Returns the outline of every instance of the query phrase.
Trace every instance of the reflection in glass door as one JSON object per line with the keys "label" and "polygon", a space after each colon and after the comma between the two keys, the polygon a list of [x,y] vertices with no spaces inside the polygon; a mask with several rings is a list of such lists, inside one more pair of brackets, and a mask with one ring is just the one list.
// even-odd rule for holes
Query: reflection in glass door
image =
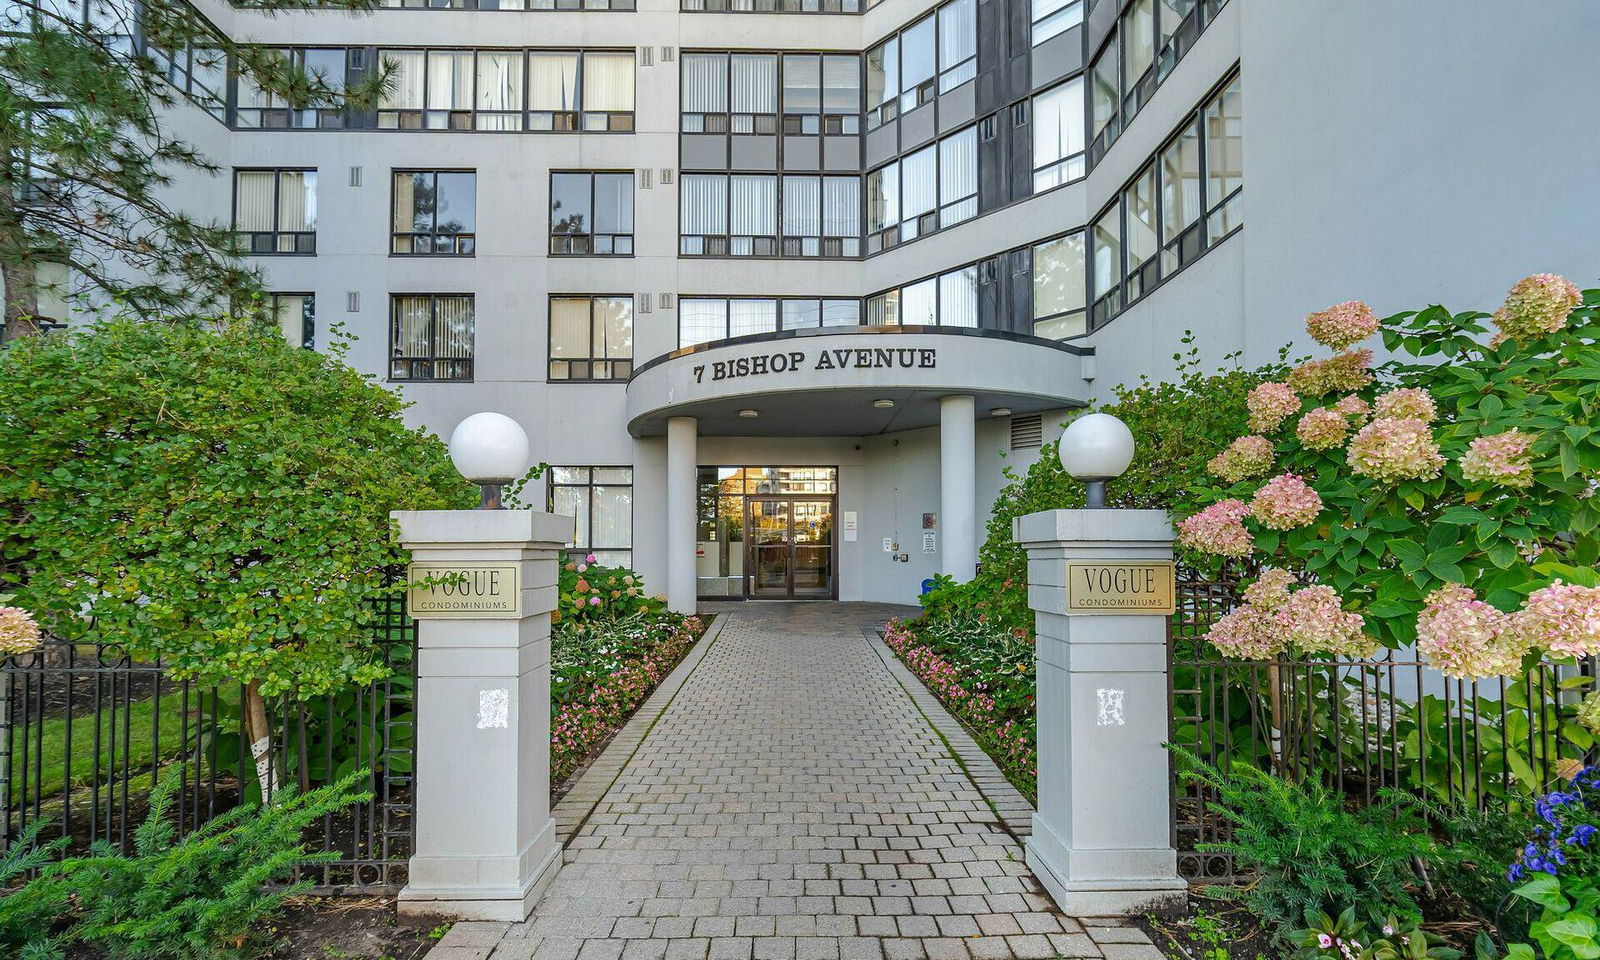
{"label": "reflection in glass door", "polygon": [[827,599],[833,597],[833,498],[751,497],[746,500],[747,555],[746,596],[753,598],[784,599]]}
{"label": "reflection in glass door", "polygon": [[748,513],[746,542],[751,553],[747,564],[748,578],[748,595],[752,597],[785,598],[789,596],[789,574],[792,549],[789,500],[751,500],[747,502]]}

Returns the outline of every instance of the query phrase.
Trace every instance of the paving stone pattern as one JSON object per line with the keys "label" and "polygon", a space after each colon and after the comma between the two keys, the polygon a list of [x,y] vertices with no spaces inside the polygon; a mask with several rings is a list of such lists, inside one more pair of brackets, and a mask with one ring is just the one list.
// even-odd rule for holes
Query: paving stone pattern
{"label": "paving stone pattern", "polygon": [[566,849],[564,868],[527,923],[458,923],[427,956],[431,960],[897,960],[901,958],[1104,958],[1108,960],[1162,960],[1141,931],[1112,921],[1079,921],[1060,915],[1024,865],[1022,850],[861,632],[862,624],[885,619],[894,608],[862,604],[762,604],[735,607],[675,697]]}

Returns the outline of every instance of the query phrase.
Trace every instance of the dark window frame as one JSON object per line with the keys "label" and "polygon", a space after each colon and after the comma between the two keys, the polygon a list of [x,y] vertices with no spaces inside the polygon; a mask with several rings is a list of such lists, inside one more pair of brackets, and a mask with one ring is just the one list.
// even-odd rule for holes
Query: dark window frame
{"label": "dark window frame", "polygon": [[274,319],[278,319],[281,298],[294,297],[301,297],[301,331],[298,346],[305,349],[315,349],[315,337],[316,295],[314,291],[274,291],[267,294],[269,308]]}
{"label": "dark window frame", "polygon": [[[315,223],[310,231],[281,230],[281,212],[280,201],[283,173],[311,174],[314,178],[309,192],[314,198],[320,178],[317,167],[233,167],[231,214],[231,229],[236,242],[244,243],[240,255],[253,257],[266,256],[315,256],[317,252]],[[237,224],[240,175],[246,173],[274,173],[272,203],[272,231],[241,230]],[[277,249],[282,239],[291,238],[294,249],[285,251]],[[270,238],[270,250],[255,249],[260,238]]]}
{"label": "dark window frame", "polygon": [[[634,364],[634,351],[637,305],[632,294],[620,293],[550,293],[546,299],[547,361],[546,382],[554,384],[581,383],[625,383],[632,375]],[[594,357],[595,327],[595,302],[599,300],[614,300],[627,301],[629,308],[629,351],[627,357]],[[587,355],[559,357],[555,356],[554,323],[554,303],[559,300],[587,300],[589,305]],[[600,364],[608,364],[609,376],[597,377],[593,375],[595,367]],[[556,376],[557,363],[567,364],[565,376]],[[580,364],[584,369],[584,376],[572,376],[572,369]]]}
{"label": "dark window frame", "polygon": [[[391,233],[390,256],[411,258],[420,257],[469,258],[476,255],[476,213],[477,185],[475,168],[392,168],[390,172],[390,227]],[[470,174],[473,178],[473,231],[440,231],[435,208],[433,229],[427,232],[411,231],[399,231],[394,229],[399,199],[399,177],[423,174],[431,175],[435,199],[438,194],[437,182],[439,174]],[[454,249],[441,251],[437,247],[441,239],[448,241]],[[399,250],[403,238],[409,238],[412,250]],[[429,249],[417,250],[419,242],[426,242]],[[413,209],[412,216],[414,222],[415,213]]]}
{"label": "dark window frame", "polygon": [[[550,256],[627,258],[635,255],[635,232],[608,234],[596,233],[593,228],[596,188],[596,177],[601,176],[627,176],[629,183],[628,193],[635,229],[637,225],[637,189],[635,172],[631,170],[609,170],[550,169],[547,177],[549,214],[547,218],[548,250]],[[590,223],[584,231],[557,233],[554,228],[555,181],[557,176],[585,176],[588,180]],[[612,248],[611,252],[597,252],[598,241],[603,237]],[[618,240],[626,240],[626,251],[617,251]],[[582,240],[582,244],[572,242]]]}
{"label": "dark window frame", "polygon": [[[469,383],[474,381],[476,350],[476,308],[475,295],[470,293],[407,292],[390,294],[389,382],[432,382]],[[439,300],[446,299],[465,299],[470,304],[472,331],[472,356],[468,358],[440,357],[438,352],[439,336]],[[429,298],[429,339],[430,351],[428,355],[403,356],[396,353],[400,316],[399,311],[402,300]],[[397,375],[400,363],[409,365],[412,372]],[[422,365],[432,365],[429,375],[420,375],[414,371],[428,368]],[[451,375],[438,376],[440,369]]]}
{"label": "dark window frame", "polygon": [[[555,495],[557,488],[586,490],[588,529],[581,531],[584,535],[580,540],[575,517],[573,551],[582,551],[585,555],[599,553],[627,553],[628,561],[621,566],[631,567],[634,553],[633,537],[634,529],[634,467],[630,464],[599,464],[595,465],[552,465],[545,470],[546,507],[549,512],[556,513]],[[629,542],[626,546],[598,545],[594,542],[595,487],[627,487],[629,491]],[[594,480],[596,470],[629,470],[628,484],[598,482]],[[556,480],[556,470],[585,470],[585,480],[581,483]]]}

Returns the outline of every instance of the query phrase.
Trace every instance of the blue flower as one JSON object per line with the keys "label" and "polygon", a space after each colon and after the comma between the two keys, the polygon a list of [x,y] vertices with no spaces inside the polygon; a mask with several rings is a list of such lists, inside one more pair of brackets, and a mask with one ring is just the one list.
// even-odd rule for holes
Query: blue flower
{"label": "blue flower", "polygon": [[1580,846],[1587,846],[1590,841],[1600,829],[1593,825],[1587,824],[1581,824],[1574,827],[1566,842]]}

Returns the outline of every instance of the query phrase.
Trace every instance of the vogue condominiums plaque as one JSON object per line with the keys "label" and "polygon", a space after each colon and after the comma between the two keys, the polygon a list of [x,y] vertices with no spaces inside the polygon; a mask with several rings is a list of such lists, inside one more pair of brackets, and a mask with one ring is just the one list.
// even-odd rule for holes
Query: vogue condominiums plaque
{"label": "vogue condominiums plaque", "polygon": [[415,619],[479,619],[516,618],[522,615],[519,565],[515,563],[481,564],[438,562],[414,562],[408,568],[407,612]]}
{"label": "vogue condominiums plaque", "polygon": [[1171,561],[1129,561],[1071,562],[1067,564],[1067,614],[1142,614],[1169,615],[1175,611],[1174,586],[1174,569]]}

